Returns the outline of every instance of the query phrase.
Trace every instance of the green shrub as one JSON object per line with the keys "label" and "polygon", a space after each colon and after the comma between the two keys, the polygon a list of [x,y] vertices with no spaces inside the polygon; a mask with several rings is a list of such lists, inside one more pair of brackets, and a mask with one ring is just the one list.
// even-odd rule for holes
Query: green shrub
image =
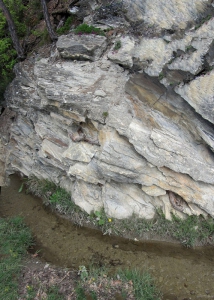
{"label": "green shrub", "polygon": [[69,16],[65,22],[65,23],[61,28],[57,29],[57,33],[59,34],[63,34],[68,32],[70,30],[71,26],[71,25],[74,21],[74,17],[73,16]]}
{"label": "green shrub", "polygon": [[[2,98],[6,87],[13,78],[14,76],[12,71],[13,67],[16,62],[17,55],[15,49],[14,51],[12,40],[8,28],[6,19],[1,10],[0,11],[0,98]],[[7,6],[11,14],[16,27],[17,33],[21,38],[25,35],[27,27],[23,21],[23,19],[25,8],[21,0],[4,0],[5,5]]]}
{"label": "green shrub", "polygon": [[122,46],[121,41],[119,40],[115,42],[114,49],[115,51],[119,50]]}
{"label": "green shrub", "polygon": [[83,23],[83,24],[80,25],[76,27],[76,29],[74,31],[75,34],[94,34],[98,35],[105,36],[105,33],[100,29],[93,26],[89,26],[89,25]]}

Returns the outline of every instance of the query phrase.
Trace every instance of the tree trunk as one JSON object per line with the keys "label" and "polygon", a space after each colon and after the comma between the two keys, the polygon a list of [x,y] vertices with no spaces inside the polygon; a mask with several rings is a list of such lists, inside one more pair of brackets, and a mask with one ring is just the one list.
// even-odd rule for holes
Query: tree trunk
{"label": "tree trunk", "polygon": [[54,32],[52,28],[49,15],[47,7],[46,0],[41,0],[41,2],[43,10],[44,17],[46,24],[47,29],[50,37],[52,41],[54,41],[58,39],[58,38]]}
{"label": "tree trunk", "polygon": [[17,52],[18,57],[19,59],[23,59],[25,58],[24,51],[20,44],[16,31],[14,22],[13,21],[12,17],[8,9],[5,5],[3,1],[4,0],[0,0],[0,9],[2,9],[4,15],[7,21],[9,30],[14,46],[14,47]]}

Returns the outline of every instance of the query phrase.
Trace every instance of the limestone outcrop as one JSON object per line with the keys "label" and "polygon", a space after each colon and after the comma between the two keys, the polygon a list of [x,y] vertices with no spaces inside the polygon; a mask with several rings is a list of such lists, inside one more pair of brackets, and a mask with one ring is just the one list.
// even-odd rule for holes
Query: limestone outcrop
{"label": "limestone outcrop", "polygon": [[[42,57],[42,48],[38,56],[32,56],[15,66],[16,77],[9,86],[5,95],[8,115],[7,141],[1,136],[0,147],[1,151],[0,160],[1,175],[19,172],[27,176],[35,175],[40,178],[47,178],[69,191],[74,202],[89,213],[104,208],[108,216],[120,219],[129,217],[133,214],[149,219],[154,216],[156,207],[161,207],[169,219],[171,211],[181,216],[193,214],[214,216],[214,112],[213,59],[214,21],[213,17],[206,18],[208,9],[212,13],[212,2],[207,0],[189,1],[142,1],[136,0],[123,2],[125,19],[120,16],[100,20],[101,26],[112,24],[105,37],[83,35],[79,36],[71,32],[66,36],[61,36],[55,46],[51,46],[49,57]],[[93,1],[91,16],[95,16],[98,23],[100,2]],[[145,29],[145,33],[134,35],[132,24]],[[160,11],[162,2],[164,2],[164,10]],[[121,47],[114,47],[119,40]],[[2,113],[1,120],[5,117]]]}

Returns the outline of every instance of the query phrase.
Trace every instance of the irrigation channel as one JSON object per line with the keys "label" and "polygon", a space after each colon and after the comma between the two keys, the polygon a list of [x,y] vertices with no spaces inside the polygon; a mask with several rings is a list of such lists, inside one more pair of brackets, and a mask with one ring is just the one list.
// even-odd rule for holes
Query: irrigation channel
{"label": "irrigation channel", "polygon": [[202,247],[194,249],[187,249],[177,244],[150,241],[142,242],[116,237],[104,235],[100,232],[95,230],[75,226],[69,221],[55,214],[42,204],[41,199],[25,193],[18,193],[21,183],[18,176],[12,175],[10,186],[2,188],[0,199],[0,217],[23,216],[26,223],[31,229],[36,241],[36,247],[39,251],[40,259],[54,265],[69,268],[77,268],[81,265],[89,265],[92,261],[96,261],[100,265],[106,264],[110,268],[110,272],[115,272],[117,268],[131,267],[133,268],[137,267],[149,271],[151,275],[155,278],[157,285],[163,293],[165,300],[186,300],[190,299],[194,300],[198,299],[203,300],[214,299],[214,247]]}

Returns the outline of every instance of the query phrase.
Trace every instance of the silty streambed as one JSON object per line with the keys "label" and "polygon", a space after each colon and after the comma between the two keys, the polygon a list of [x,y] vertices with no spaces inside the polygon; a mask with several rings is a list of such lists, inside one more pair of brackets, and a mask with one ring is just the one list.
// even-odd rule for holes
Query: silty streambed
{"label": "silty streambed", "polygon": [[3,187],[0,197],[0,217],[7,217],[20,215],[23,216],[26,223],[31,229],[36,241],[36,248],[40,250],[39,252],[41,259],[56,265],[69,268],[77,268],[81,265],[87,266],[93,261],[101,265],[106,264],[113,273],[119,267],[136,267],[148,270],[154,277],[158,286],[164,294],[164,299],[173,300],[202,299],[200,300],[214,299],[214,247],[207,247],[192,249],[186,249],[179,245],[170,243],[156,242],[136,242],[117,237],[105,236],[100,232],[92,229],[78,227],[73,225],[67,220],[58,216],[42,205],[42,200],[26,193],[18,193],[21,183],[19,176],[11,176],[11,183],[9,187]]}

